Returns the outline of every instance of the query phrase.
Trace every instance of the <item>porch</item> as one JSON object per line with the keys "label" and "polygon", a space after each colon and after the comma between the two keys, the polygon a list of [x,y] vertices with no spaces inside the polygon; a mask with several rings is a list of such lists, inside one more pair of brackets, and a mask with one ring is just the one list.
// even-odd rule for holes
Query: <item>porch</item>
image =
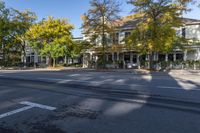
{"label": "porch", "polygon": [[[167,53],[153,53],[153,61],[155,66],[153,67],[156,69],[164,69],[165,66],[169,69],[183,69],[188,67],[188,63],[190,63],[190,67],[191,67],[191,63],[189,62],[200,62],[200,48],[193,48],[193,49],[181,51],[182,50],[174,50],[173,52]],[[147,69],[150,67],[149,64],[150,55],[146,54],[147,55],[143,55],[137,52],[131,51],[125,51],[123,52],[108,52],[105,54],[106,58],[106,68],[111,69],[132,69],[136,68],[138,69],[143,68]],[[91,52],[89,53],[84,54],[83,59],[83,67],[86,68],[98,68],[98,62],[100,58],[103,55],[100,53]]]}

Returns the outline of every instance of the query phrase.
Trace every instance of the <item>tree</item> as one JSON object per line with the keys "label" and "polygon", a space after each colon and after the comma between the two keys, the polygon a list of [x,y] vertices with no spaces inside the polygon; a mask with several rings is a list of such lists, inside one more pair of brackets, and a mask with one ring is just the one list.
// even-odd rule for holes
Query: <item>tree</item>
{"label": "tree", "polygon": [[53,58],[53,67],[55,67],[57,58],[65,55],[67,49],[71,44],[72,46],[72,39],[71,30],[73,29],[73,25],[69,24],[69,23],[67,20],[63,19],[55,19],[52,17],[48,17],[48,18],[46,21],[45,19],[40,22],[40,23],[32,25],[28,32],[26,34],[28,40],[30,44],[30,46],[37,50],[38,50],[39,54],[43,56],[47,56],[49,59],[49,65],[51,65],[51,61]]}
{"label": "tree", "polygon": [[35,13],[28,11],[28,10],[20,12],[20,11],[13,9],[9,9],[5,7],[5,3],[1,1],[0,2],[0,50],[2,54],[3,52],[3,62],[4,66],[8,64],[8,62],[12,63],[14,62],[10,62],[11,58],[11,56],[15,55],[16,58],[17,54],[19,59],[20,59],[21,50],[24,56],[26,55],[25,50],[25,39],[24,35],[29,28],[31,24],[35,21],[36,17]]}
{"label": "tree", "polygon": [[87,41],[83,40],[73,40],[72,44],[67,47],[65,55],[66,55],[66,61],[65,63],[69,62],[67,61],[70,57],[72,60],[72,65],[74,62],[75,57],[76,59],[80,59],[82,55],[87,49],[91,48],[91,44]]}
{"label": "tree", "polygon": [[77,41],[73,41],[73,46],[72,44],[69,48],[68,46],[67,53],[67,55],[72,58],[72,60],[75,58],[80,57],[82,53],[83,53],[88,49],[92,47],[90,43],[88,41],[82,40],[75,40]]}
{"label": "tree", "polygon": [[173,48],[174,44],[177,40],[180,40],[176,33],[176,29],[180,27],[182,23],[180,16],[182,15],[182,12],[187,10],[187,3],[190,1],[184,0],[179,0],[175,1],[169,0],[132,0],[128,2],[134,6],[134,10],[133,10],[136,14],[140,14],[140,18],[136,18],[140,20],[140,21],[137,25],[137,26],[133,31],[131,36],[127,39],[128,44],[133,46],[150,56],[149,60],[150,62],[150,67],[152,70],[153,66],[153,61],[152,63],[154,53],[163,52],[167,52]]}
{"label": "tree", "polygon": [[10,24],[9,20],[10,14],[10,9],[8,9],[5,7],[5,3],[2,1],[0,1],[0,51],[2,55],[3,62],[5,62],[5,56],[6,50],[5,46],[6,48],[6,43],[8,43],[10,36]]}
{"label": "tree", "polygon": [[16,44],[17,45],[19,46],[21,53],[22,51],[23,59],[23,64],[25,64],[26,52],[26,39],[25,34],[27,31],[36,20],[37,17],[35,13],[28,10],[22,11],[20,11],[13,9],[12,22],[14,30],[13,36],[14,36]]}
{"label": "tree", "polygon": [[105,50],[107,45],[106,36],[107,34],[112,33],[114,32],[114,28],[113,24],[115,20],[119,19],[120,5],[120,4],[118,1],[114,0],[91,0],[90,3],[91,8],[88,11],[88,12],[84,14],[83,19],[83,24],[82,28],[84,29],[84,34],[88,35],[89,36],[94,40],[95,40],[99,37],[101,37],[101,41],[103,49],[103,64],[105,68]]}

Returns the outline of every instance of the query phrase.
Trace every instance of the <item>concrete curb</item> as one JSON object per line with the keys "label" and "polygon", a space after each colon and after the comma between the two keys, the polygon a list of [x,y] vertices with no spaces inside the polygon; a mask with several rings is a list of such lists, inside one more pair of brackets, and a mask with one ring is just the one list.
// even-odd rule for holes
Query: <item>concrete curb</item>
{"label": "concrete curb", "polygon": [[169,74],[172,75],[195,75],[200,76],[200,70],[171,70],[167,72],[152,72],[145,70],[139,69],[141,70],[137,69],[131,70],[126,69],[128,70],[120,69],[121,70],[115,69],[101,70],[91,69],[75,68],[70,68],[68,69],[33,69],[17,70],[18,69],[14,70],[0,70],[1,73],[1,71],[4,72],[34,72],[34,71],[37,72],[44,71],[49,72],[47,71],[51,72],[55,72],[53,71],[58,72],[58,71],[65,72],[92,72],[109,73],[117,73],[115,74],[120,73],[128,74],[141,75],[162,75],[160,76]]}

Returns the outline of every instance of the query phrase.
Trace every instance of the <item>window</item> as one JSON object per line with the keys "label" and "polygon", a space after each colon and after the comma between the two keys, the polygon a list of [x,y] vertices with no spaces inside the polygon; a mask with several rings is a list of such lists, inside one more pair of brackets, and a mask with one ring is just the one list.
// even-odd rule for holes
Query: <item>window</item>
{"label": "window", "polygon": [[186,35],[186,28],[182,28],[182,37],[184,37],[185,39]]}
{"label": "window", "polygon": [[38,56],[38,63],[41,63],[42,61],[40,56]]}
{"label": "window", "polygon": [[119,33],[115,33],[113,37],[113,44],[119,44]]}
{"label": "window", "polygon": [[174,61],[174,55],[172,54],[168,54],[168,61]]}
{"label": "window", "polygon": [[159,54],[158,56],[158,60],[161,61],[165,61],[166,57],[165,56],[167,55],[163,54]]}
{"label": "window", "polygon": [[134,54],[132,60],[133,63],[137,63],[137,55]]}
{"label": "window", "polygon": [[110,54],[108,54],[108,61],[112,61],[112,55]]}
{"label": "window", "polygon": [[114,56],[114,61],[117,61],[117,53],[115,51]]}
{"label": "window", "polygon": [[184,54],[182,53],[177,53],[176,56],[176,60],[183,61],[184,59]]}
{"label": "window", "polygon": [[126,63],[130,63],[130,58],[131,60],[130,55],[130,53],[128,52],[126,53],[124,53],[124,60]]}
{"label": "window", "polygon": [[129,37],[131,34],[131,32],[125,32],[125,38]]}

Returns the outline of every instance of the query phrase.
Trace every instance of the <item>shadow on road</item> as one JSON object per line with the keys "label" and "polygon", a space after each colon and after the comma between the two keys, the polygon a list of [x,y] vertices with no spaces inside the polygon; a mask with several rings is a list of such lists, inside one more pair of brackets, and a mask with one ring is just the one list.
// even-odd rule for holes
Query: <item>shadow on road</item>
{"label": "shadow on road", "polygon": [[[52,131],[60,133],[68,132],[73,133],[134,133],[144,133],[148,132],[153,133],[159,132],[166,133],[195,133],[200,132],[200,117],[200,113],[182,109],[152,104],[153,102],[178,105],[178,101],[162,101],[159,97],[173,99],[173,98],[181,100],[198,102],[200,95],[200,86],[198,83],[191,80],[184,79],[184,77],[174,76],[167,73],[161,75],[157,74],[151,74],[145,75],[129,73],[94,72],[70,72],[66,73],[62,72],[26,72],[22,73],[7,73],[7,75],[13,76],[22,76],[26,79],[39,77],[53,79],[57,78],[61,80],[49,83],[21,80],[10,80],[0,79],[0,97],[1,105],[5,104],[8,100],[17,101],[25,100],[32,101],[39,101],[51,103],[59,108],[55,112],[48,114],[43,113],[38,117],[34,114],[31,116],[27,116],[14,120],[14,122],[4,120],[2,123],[0,119],[1,126],[13,128],[17,131],[29,131],[32,133],[40,132],[45,133],[49,133],[50,126]],[[181,103],[182,105],[189,104],[192,106],[200,106],[199,104],[185,103]],[[0,128],[0,132],[7,131],[11,131],[11,129],[3,128]],[[0,107],[0,112],[6,107]],[[80,86],[74,86],[79,82],[80,82]],[[69,86],[70,82],[74,82]],[[64,84],[60,84],[61,81]]]}

